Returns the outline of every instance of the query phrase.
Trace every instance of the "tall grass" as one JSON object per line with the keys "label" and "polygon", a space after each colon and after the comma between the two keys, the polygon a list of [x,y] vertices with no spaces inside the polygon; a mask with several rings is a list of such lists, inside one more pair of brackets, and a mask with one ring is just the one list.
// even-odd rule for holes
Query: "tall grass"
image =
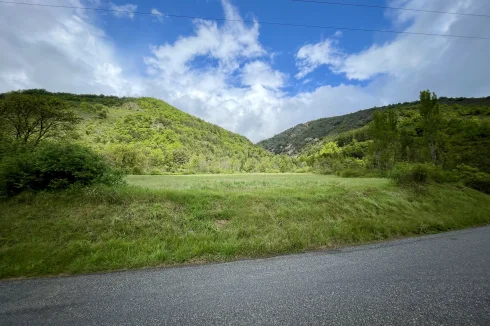
{"label": "tall grass", "polygon": [[60,192],[25,193],[0,202],[0,278],[103,271],[139,267],[210,261],[224,261],[244,257],[255,257],[369,242],[399,237],[444,231],[490,223],[490,196],[469,189],[448,185],[432,185],[419,192],[397,188],[386,179],[342,179],[334,176],[300,175],[285,175],[172,176],[133,176],[128,178],[130,186],[110,187],[75,188]]}

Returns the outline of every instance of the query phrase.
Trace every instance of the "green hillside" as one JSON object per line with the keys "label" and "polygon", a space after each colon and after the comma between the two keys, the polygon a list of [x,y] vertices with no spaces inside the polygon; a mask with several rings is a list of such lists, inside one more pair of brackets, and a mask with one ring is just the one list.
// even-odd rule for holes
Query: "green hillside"
{"label": "green hillside", "polygon": [[[341,116],[320,119],[300,124],[268,139],[262,141],[257,143],[272,153],[279,154],[286,154],[291,156],[295,156],[305,151],[305,149],[318,142],[325,137],[338,135],[345,132],[359,128],[368,124],[373,119],[373,113],[377,110],[387,110],[396,108],[401,110],[406,109],[411,110],[420,102],[414,101],[372,108]],[[486,107],[490,106],[490,96],[485,98],[449,98],[443,97],[439,98],[439,102],[443,105],[454,106]]]}
{"label": "green hillside", "polygon": [[32,96],[53,97],[66,102],[80,120],[75,129],[70,135],[73,141],[91,147],[102,154],[117,167],[123,169],[127,173],[138,174],[185,173],[223,173],[246,172],[280,172],[291,171],[294,167],[290,158],[271,154],[242,136],[231,132],[186,113],[160,100],[149,98],[124,98],[100,95],[77,95],[66,93],[52,93],[42,90],[28,90],[21,93]]}
{"label": "green hillside", "polygon": [[[391,169],[399,163],[414,164],[424,164],[430,162],[433,166],[448,172],[459,171],[460,174],[480,172],[490,173],[490,98],[482,99],[438,99],[434,96],[425,105],[415,102],[385,108],[365,110],[346,116],[329,119],[333,121],[343,119],[345,127],[331,128],[326,136],[313,143],[304,145],[298,159],[306,163],[316,171],[323,173],[336,173],[343,176],[357,176],[368,173],[387,175]],[[424,114],[424,105],[429,107],[429,114]],[[373,121],[362,124],[368,119]],[[371,115],[366,119],[367,113]]]}

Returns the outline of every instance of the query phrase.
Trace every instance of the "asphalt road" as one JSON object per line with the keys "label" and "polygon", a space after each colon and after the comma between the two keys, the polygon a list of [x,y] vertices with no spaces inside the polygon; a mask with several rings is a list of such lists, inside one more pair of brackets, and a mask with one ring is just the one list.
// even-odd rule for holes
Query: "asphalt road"
{"label": "asphalt road", "polygon": [[490,325],[490,227],[352,248],[229,263],[177,268],[151,269],[101,274],[0,282],[0,325],[255,325]]}

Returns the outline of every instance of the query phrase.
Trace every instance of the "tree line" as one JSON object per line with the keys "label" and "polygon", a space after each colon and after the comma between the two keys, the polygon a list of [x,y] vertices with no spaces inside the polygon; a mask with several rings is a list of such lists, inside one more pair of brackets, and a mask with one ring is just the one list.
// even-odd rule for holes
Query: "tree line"
{"label": "tree line", "polygon": [[453,180],[468,174],[483,180],[487,178],[490,171],[490,106],[466,106],[441,104],[435,93],[425,90],[420,93],[420,101],[407,107],[375,111],[371,122],[363,127],[326,139],[322,143],[310,147],[300,158],[316,171],[323,173],[334,173],[344,176],[390,176],[403,170],[407,173],[424,170],[426,174],[438,174],[437,180]]}

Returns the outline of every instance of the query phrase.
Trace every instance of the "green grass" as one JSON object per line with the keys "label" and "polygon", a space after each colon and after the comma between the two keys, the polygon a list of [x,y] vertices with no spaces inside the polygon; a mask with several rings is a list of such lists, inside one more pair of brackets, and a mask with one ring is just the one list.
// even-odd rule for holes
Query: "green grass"
{"label": "green grass", "polygon": [[245,257],[256,257],[347,245],[415,235],[425,234],[486,224],[490,222],[490,196],[455,185],[432,185],[417,191],[397,188],[387,180],[374,178],[344,179],[332,176],[291,174],[266,175],[128,176],[129,186],[114,188],[95,187],[86,189],[76,189],[55,193],[23,194],[0,202],[0,278],[95,272],[140,267],[230,260]]}

